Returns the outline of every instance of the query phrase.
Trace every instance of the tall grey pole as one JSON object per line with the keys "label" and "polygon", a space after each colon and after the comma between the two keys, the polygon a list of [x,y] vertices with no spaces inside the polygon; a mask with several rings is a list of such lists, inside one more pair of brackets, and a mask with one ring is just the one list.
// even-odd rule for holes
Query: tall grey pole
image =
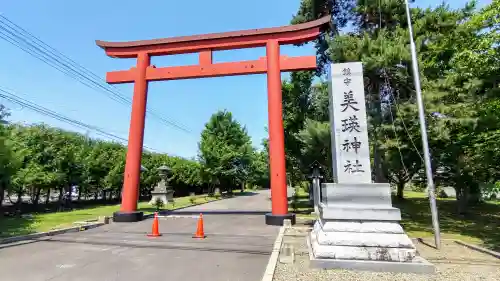
{"label": "tall grey pole", "polygon": [[430,203],[435,242],[437,249],[440,249],[441,245],[440,236],[440,230],[438,218],[438,214],[435,195],[435,187],[433,179],[429,148],[426,125],[423,101],[421,90],[419,70],[415,44],[414,42],[411,18],[409,4],[408,0],[405,0],[407,18],[410,37],[410,42],[414,77],[414,81],[416,92],[419,115],[421,134],[425,164],[428,191]]}

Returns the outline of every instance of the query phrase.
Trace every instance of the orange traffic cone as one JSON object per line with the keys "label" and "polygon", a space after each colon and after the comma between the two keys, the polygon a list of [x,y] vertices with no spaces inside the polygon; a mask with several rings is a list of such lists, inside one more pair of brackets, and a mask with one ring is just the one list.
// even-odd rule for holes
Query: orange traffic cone
{"label": "orange traffic cone", "polygon": [[159,232],[159,223],[157,211],[156,213],[155,211],[154,218],[152,226],[152,232],[151,234],[147,234],[148,237],[158,237],[162,235]]}
{"label": "orange traffic cone", "polygon": [[203,218],[202,214],[200,212],[200,214],[197,225],[197,229],[195,235],[194,234],[193,238],[198,238],[202,239],[206,237],[204,233]]}

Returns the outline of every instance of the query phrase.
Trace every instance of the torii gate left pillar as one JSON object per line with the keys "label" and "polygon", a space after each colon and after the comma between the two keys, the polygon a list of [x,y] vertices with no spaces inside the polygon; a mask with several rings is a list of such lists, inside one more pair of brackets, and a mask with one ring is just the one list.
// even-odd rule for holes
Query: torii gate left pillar
{"label": "torii gate left pillar", "polygon": [[[128,42],[112,42],[96,41],[97,45],[103,48],[108,56],[120,58],[137,58],[137,65],[129,70],[108,72],[106,78],[107,83],[134,83],[134,90],[123,188],[121,210],[114,213],[114,222],[130,222],[142,220],[143,213],[137,210],[138,192],[139,184],[147,99],[148,82],[154,81],[254,74],[267,74],[268,92],[269,140],[270,173],[272,204],[272,212],[266,215],[266,223],[270,225],[282,225],[284,219],[291,219],[295,224],[295,215],[288,213],[285,161],[284,136],[282,113],[281,71],[316,70],[316,56],[288,57],[280,55],[280,45],[304,43],[313,40],[329,27],[330,15],[318,20],[302,24],[280,27],[171,38]],[[213,51],[255,47],[266,47],[266,57],[251,61],[213,63],[212,58]],[[199,65],[157,68],[149,63],[152,56],[170,55],[199,52]]]}

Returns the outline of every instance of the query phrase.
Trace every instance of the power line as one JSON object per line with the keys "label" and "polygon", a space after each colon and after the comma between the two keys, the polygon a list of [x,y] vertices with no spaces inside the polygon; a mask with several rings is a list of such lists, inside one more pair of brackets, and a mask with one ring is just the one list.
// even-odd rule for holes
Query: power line
{"label": "power line", "polygon": [[[2,15],[0,15],[5,21],[0,20],[0,24],[1,22],[11,30],[8,30],[4,27],[0,27],[3,30],[2,35],[3,39],[27,52],[46,63],[83,84],[95,90],[103,91],[114,100],[122,103],[131,104],[131,101],[116,91],[116,87],[110,85],[102,82],[101,78],[55,49],[21,27],[17,25]],[[167,125],[172,126],[189,133],[189,130],[166,119],[155,112],[147,110],[149,114],[157,118]],[[24,42],[32,49],[26,48],[21,45]],[[51,59],[53,60],[47,63],[47,59]],[[56,61],[56,66],[51,62]],[[39,54],[33,54],[33,50]],[[62,63],[63,70],[60,68]],[[82,81],[82,78],[88,81]],[[15,33],[21,34],[21,38],[18,34]],[[32,38],[27,40],[26,38]],[[5,23],[6,20],[8,24]]]}
{"label": "power line", "polygon": [[[406,166],[404,162],[404,158],[402,153],[401,150],[401,146],[398,135],[397,134],[395,126],[395,122],[394,117],[392,111],[392,103],[389,97],[389,110],[392,123],[392,128],[394,135],[396,139],[396,143],[398,150],[400,158],[401,163],[405,172],[407,176],[411,176],[410,175]],[[385,80],[384,91],[388,91],[392,94],[393,89],[390,86],[387,76],[385,76]],[[386,138],[387,140],[387,135]]]}
{"label": "power line", "polygon": [[[398,116],[408,137],[419,157],[421,158],[422,162],[425,162],[413,140],[413,138],[408,129],[400,113],[398,104],[396,99],[393,93],[394,89],[391,87],[389,79],[387,74],[386,69],[383,69],[383,74],[385,83],[384,90],[388,91],[390,96],[388,100],[389,102],[389,110],[391,118],[392,124],[392,128],[396,141],[398,149],[400,156],[401,163],[405,172],[409,175],[407,168],[404,162],[404,158],[402,154],[398,135],[397,135],[395,127],[395,121],[392,110],[392,105],[391,96],[394,103],[395,107],[398,113]],[[381,0],[379,0],[377,4],[378,4],[379,23],[379,29],[382,29],[382,5]]]}
{"label": "power line", "polygon": [[[418,148],[413,140],[413,136],[412,135],[409,131],[402,116],[397,100],[393,93],[394,89],[390,86],[389,79],[385,70],[384,68],[384,76],[386,85],[385,85],[387,89],[388,87],[389,97],[389,106],[392,107],[393,103],[395,107],[398,114],[397,115],[399,118],[408,137],[414,149],[422,161],[423,162],[425,161],[424,160]],[[398,138],[396,134],[395,126],[394,122],[395,122],[392,111],[390,107],[389,111],[391,116],[392,121],[392,125],[394,133],[398,141],[398,149],[400,150],[399,146],[399,142]],[[403,161],[403,159],[402,154],[401,157],[401,161]],[[394,102],[394,103],[391,101],[391,97]],[[404,163],[402,163],[403,165],[404,167]],[[398,91],[397,88],[396,91]],[[400,153],[401,154],[401,150]]]}
{"label": "power line", "polygon": [[[98,91],[102,92],[112,99],[120,103],[130,105],[132,101],[119,92],[117,88],[108,84],[103,82],[102,78],[81,65],[54,48],[50,46],[34,35],[10,20],[3,15],[0,15],[0,38],[19,48],[52,67],[92,89]],[[167,125],[188,133],[192,132],[184,126],[172,121],[147,108],[147,113],[151,116],[161,121]]]}
{"label": "power line", "polygon": [[[119,101],[123,103],[128,104],[130,101],[120,95],[110,92],[108,88],[100,83],[99,79],[93,80],[73,67],[71,62],[65,62],[61,60],[61,56],[59,56],[49,49],[52,47],[45,47],[36,41],[25,35],[27,33],[21,28],[7,24],[1,19],[6,19],[4,16],[0,15],[0,24],[0,37],[5,40],[52,67],[70,77],[93,89],[98,91],[102,90],[114,100]],[[31,36],[31,38],[35,38],[37,37]]]}
{"label": "power line", "polygon": [[[61,114],[41,106],[28,100],[22,98],[5,89],[0,88],[0,97],[10,102],[12,102],[22,106],[24,108],[26,108],[36,112],[42,115],[50,117],[63,122],[77,127],[82,129],[94,131],[97,134],[108,138],[117,141],[127,144],[128,140],[127,139],[110,133],[101,128],[91,125],[86,124],[77,120],[67,117]],[[142,146],[152,151],[161,152],[157,150],[146,146]]]}
{"label": "power line", "polygon": [[[75,120],[43,107],[37,104],[22,98],[4,89],[0,88],[1,93],[2,92],[6,94],[0,94],[0,97],[6,100],[17,104],[22,106],[23,108],[27,108],[36,112],[42,115],[51,117],[58,120],[80,128],[93,131],[97,134],[108,138],[122,142],[126,144],[128,139],[106,132],[104,129]],[[158,150],[145,146],[144,147],[150,150],[157,151]]]}
{"label": "power line", "polygon": [[[412,135],[409,131],[403,118],[396,98],[392,92],[390,92],[390,97],[392,97],[397,113],[398,111],[398,116],[409,139],[414,149],[417,153],[421,160],[424,162],[424,159],[418,148],[415,143]],[[391,113],[392,115],[392,110]]]}

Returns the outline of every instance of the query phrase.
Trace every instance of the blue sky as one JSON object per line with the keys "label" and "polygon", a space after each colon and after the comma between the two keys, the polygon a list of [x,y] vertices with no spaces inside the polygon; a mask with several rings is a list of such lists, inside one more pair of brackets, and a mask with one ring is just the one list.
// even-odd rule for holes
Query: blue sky
{"label": "blue sky", "polygon": [[[68,1],[60,0],[42,1],[34,0],[26,1],[4,0],[0,12],[8,18],[99,76],[103,77],[107,71],[127,69],[135,64],[134,60],[109,58],[94,44],[96,39],[115,41],[137,40],[287,25],[299,6],[299,0],[268,0],[234,1],[225,0],[197,1],[194,6],[191,1],[132,0],[108,1],[89,0],[85,1]],[[260,146],[261,140],[266,136],[267,114],[267,92],[265,75],[242,76],[159,82],[150,83],[147,107],[188,129],[190,134],[168,126],[153,117],[147,117],[144,144],[159,151],[186,157],[197,156],[199,135],[210,115],[220,109],[230,110],[238,121],[246,126],[255,146]],[[103,93],[89,88],[0,39],[0,86],[14,91],[17,95],[71,118],[99,127],[124,138],[128,137],[130,106],[116,102]],[[70,130],[86,133],[82,130],[7,102],[0,98],[0,102],[10,108],[12,115],[9,120],[30,123],[44,123]],[[218,52],[214,54],[215,62],[257,59],[266,54],[263,48]],[[153,58],[152,63],[158,66],[197,64],[197,54]],[[299,47],[287,46],[282,48],[282,53],[290,56],[311,55],[315,52],[311,45]],[[117,86],[121,93],[130,98],[132,94],[132,84]],[[457,7],[467,2],[463,0],[452,0],[452,6]],[[434,2],[430,0],[419,0],[418,5],[427,6]],[[482,0],[483,4],[490,0]]]}

